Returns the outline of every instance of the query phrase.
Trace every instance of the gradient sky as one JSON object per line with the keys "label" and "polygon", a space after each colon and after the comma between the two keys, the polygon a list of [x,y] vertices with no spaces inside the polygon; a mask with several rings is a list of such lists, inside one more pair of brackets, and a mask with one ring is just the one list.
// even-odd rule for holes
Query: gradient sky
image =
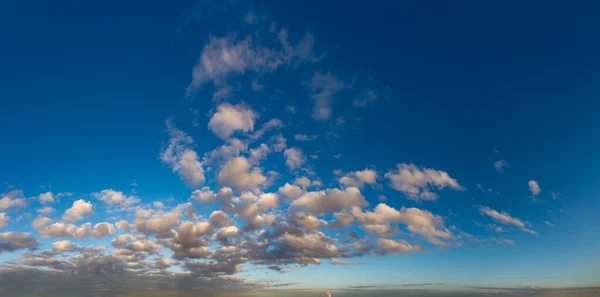
{"label": "gradient sky", "polygon": [[[480,1],[396,2],[258,1],[254,2],[138,1],[63,1],[18,1],[1,5],[0,90],[0,183],[0,270],[33,267],[47,270],[47,264],[26,265],[27,259],[56,248],[53,243],[66,240],[81,247],[107,246],[104,258],[120,249],[112,240],[125,233],[137,237],[121,247],[146,259],[142,266],[163,258],[170,266],[129,272],[186,273],[185,263],[218,263],[217,246],[244,248],[242,242],[258,242],[262,232],[283,232],[269,240],[266,255],[241,261],[232,275],[255,282],[267,279],[296,288],[336,288],[357,285],[444,283],[454,286],[600,286],[598,177],[600,52],[598,4],[554,1],[484,3]],[[184,221],[205,222],[217,210],[225,210],[239,233],[224,239],[212,234],[194,235],[207,239],[207,255],[172,259],[173,249],[168,246]],[[275,220],[254,230],[244,229],[252,218],[243,215],[242,205],[258,207],[258,216]],[[82,235],[47,231],[48,226],[79,227],[89,222],[92,230]],[[235,197],[201,199],[200,194],[224,188],[231,188]],[[377,214],[377,224],[364,218],[379,205],[394,214]],[[158,245],[151,252],[136,250],[134,241]],[[334,212],[354,220],[346,226],[336,226]],[[81,251],[70,248],[50,257],[72,258]],[[161,234],[151,227],[165,223],[171,231]],[[175,222],[163,223],[164,213],[176,216]],[[14,235],[31,236],[24,246]],[[215,234],[225,229],[210,219]],[[360,254],[351,244],[360,242],[365,252]],[[273,249],[285,250],[285,264],[280,256]],[[310,185],[294,182],[306,176]],[[107,230],[93,230],[102,221]],[[124,219],[130,228],[116,227]],[[33,221],[44,217],[48,220],[37,225]],[[292,187],[298,194],[285,196]],[[419,221],[410,210],[421,213]],[[194,208],[197,217],[185,211]]]}

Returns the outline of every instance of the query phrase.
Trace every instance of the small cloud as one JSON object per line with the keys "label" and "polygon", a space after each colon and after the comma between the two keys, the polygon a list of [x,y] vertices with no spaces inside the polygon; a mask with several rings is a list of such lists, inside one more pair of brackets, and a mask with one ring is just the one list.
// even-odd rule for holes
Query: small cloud
{"label": "small cloud", "polygon": [[495,169],[500,172],[503,172],[505,168],[509,167],[505,160],[499,160],[494,163],[494,165]]}
{"label": "small cloud", "polygon": [[534,198],[538,196],[541,191],[541,189],[538,183],[534,180],[530,180],[528,183],[529,189],[531,193]]}
{"label": "small cloud", "polygon": [[554,224],[553,224],[548,221],[544,221],[544,225],[545,224],[550,227],[554,227]]}

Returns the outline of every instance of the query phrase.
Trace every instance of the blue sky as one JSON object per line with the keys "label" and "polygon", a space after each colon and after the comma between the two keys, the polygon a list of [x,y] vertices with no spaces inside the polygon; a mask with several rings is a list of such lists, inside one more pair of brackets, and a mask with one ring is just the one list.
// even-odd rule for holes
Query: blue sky
{"label": "blue sky", "polygon": [[[430,3],[286,3],[278,1],[211,3],[183,1],[168,5],[156,2],[49,3],[35,2],[3,4],[1,92],[0,134],[4,140],[0,150],[0,180],[2,184],[0,259],[4,270],[47,265],[27,265],[27,261],[57,247],[51,244],[67,240],[81,247],[107,246],[94,257],[129,261],[116,253],[120,248],[145,258],[144,266],[158,258],[170,262],[159,273],[183,273],[189,263],[222,263],[217,247],[237,247],[235,255],[254,252],[243,243],[267,241],[266,253],[239,260],[239,267],[226,273],[255,282],[267,279],[294,284],[293,288],[341,288],[353,285],[378,285],[434,282],[457,286],[598,286],[598,208],[595,176],[599,163],[598,79],[600,42],[594,36],[599,25],[594,4],[547,2],[483,4],[477,1]],[[171,259],[184,222],[210,222],[215,234],[236,228],[235,235],[193,234],[208,243],[186,246],[186,257]],[[233,220],[223,225],[208,216],[220,209]],[[256,216],[276,223],[245,230]],[[135,237],[119,248],[112,239],[125,233]],[[70,231],[88,222],[92,230],[79,237]],[[233,192],[231,196],[202,198],[225,187]],[[33,238],[20,247],[15,235],[24,232]],[[335,226],[336,213],[353,221],[345,226]],[[206,255],[194,258],[191,248],[206,248]],[[70,230],[54,233],[47,228],[54,223]],[[153,244],[151,251],[136,250],[136,244]],[[53,202],[43,202],[40,194],[52,192]],[[82,252],[72,248],[59,253],[66,257]],[[243,207],[257,207],[257,215],[245,214]],[[107,230],[93,229],[101,221],[110,224]],[[275,230],[283,232],[268,239],[260,237]],[[34,220],[47,216],[47,222],[34,227]],[[51,207],[55,212],[38,213],[42,207]],[[170,231],[156,231],[163,222]],[[123,219],[130,228],[116,226]],[[354,231],[360,239],[346,235]]]}

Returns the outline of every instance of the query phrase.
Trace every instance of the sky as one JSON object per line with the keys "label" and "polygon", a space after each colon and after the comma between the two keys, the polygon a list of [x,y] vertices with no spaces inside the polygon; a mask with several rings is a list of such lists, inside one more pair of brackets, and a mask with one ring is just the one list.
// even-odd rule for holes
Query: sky
{"label": "sky", "polygon": [[[485,3],[479,1],[391,2],[175,1],[80,2],[21,1],[1,4],[0,132],[0,274],[66,282],[77,276],[85,290],[98,290],[95,276],[111,281],[135,279],[157,290],[263,292],[328,291],[349,294],[359,290],[430,288],[451,291],[538,289],[600,286],[600,243],[597,169],[600,164],[599,119],[600,40],[594,36],[600,27],[596,3],[548,1]],[[135,288],[119,283],[115,291]],[[9,281],[0,286],[12,293]]]}

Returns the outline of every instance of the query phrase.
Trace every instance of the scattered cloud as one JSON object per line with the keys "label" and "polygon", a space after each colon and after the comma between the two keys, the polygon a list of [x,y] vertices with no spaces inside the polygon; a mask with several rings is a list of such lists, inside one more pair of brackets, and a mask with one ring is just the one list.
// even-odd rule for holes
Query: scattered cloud
{"label": "scattered cloud", "polygon": [[242,104],[232,105],[228,103],[222,103],[217,107],[217,111],[212,116],[208,124],[208,128],[217,136],[222,139],[227,139],[233,134],[238,131],[247,132],[252,132],[254,129],[255,122],[259,115],[247,106],[248,105]]}
{"label": "scattered cloud", "polygon": [[499,160],[494,163],[494,167],[497,171],[502,172],[508,167],[508,164],[503,160]]}
{"label": "scattered cloud", "polygon": [[330,73],[325,73],[315,72],[309,85],[313,92],[312,96],[315,102],[315,104],[312,113],[312,117],[317,120],[327,120],[332,116],[331,103],[335,94],[345,89],[349,88],[349,85],[345,82],[338,79],[337,77]]}
{"label": "scattered cloud", "polygon": [[205,179],[205,172],[202,164],[199,160],[197,153],[192,148],[194,144],[194,140],[185,133],[174,126],[171,121],[167,121],[167,127],[170,137],[168,148],[164,149],[160,157],[162,162],[171,166],[173,172],[177,172],[182,180],[189,186],[193,187],[197,187],[204,183]]}
{"label": "scattered cloud", "polygon": [[438,200],[438,195],[432,191],[436,189],[440,190],[449,187],[454,190],[465,191],[466,189],[459,184],[456,179],[453,178],[446,172],[429,168],[420,168],[412,164],[399,163],[396,169],[389,170],[384,176],[388,179],[392,188],[402,192],[411,200]]}
{"label": "scattered cloud", "polygon": [[539,184],[534,180],[531,180],[528,182],[529,190],[534,198],[538,196],[541,191]]}
{"label": "scattered cloud", "polygon": [[479,206],[479,210],[482,215],[485,215],[490,217],[496,221],[503,224],[508,225],[512,225],[518,227],[521,231],[537,235],[535,231],[528,229],[526,223],[517,218],[513,217],[509,214],[505,212],[499,212],[490,208],[486,206]]}

